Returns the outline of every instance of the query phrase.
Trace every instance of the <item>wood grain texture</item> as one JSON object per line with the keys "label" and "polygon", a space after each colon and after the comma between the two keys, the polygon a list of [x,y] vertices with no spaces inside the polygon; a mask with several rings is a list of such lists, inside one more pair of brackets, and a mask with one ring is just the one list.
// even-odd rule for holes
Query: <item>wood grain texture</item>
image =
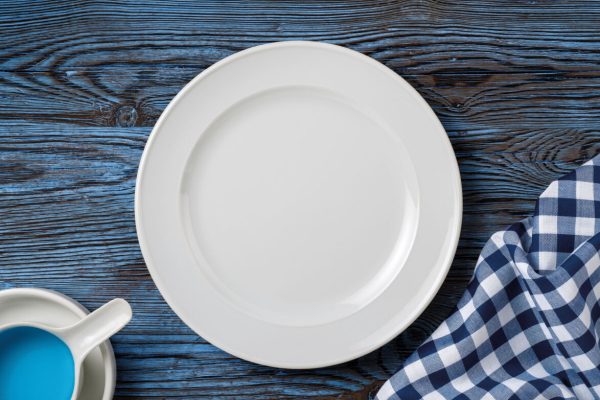
{"label": "wood grain texture", "polygon": [[[132,323],[113,339],[119,370],[116,398],[190,399],[194,398],[269,399],[284,398],[367,399],[452,310],[469,279],[479,251],[491,233],[531,213],[538,193],[552,180],[600,151],[600,3],[582,1],[530,2],[504,1],[365,1],[274,2],[252,1],[158,2],[97,1],[1,2],[0,10],[0,288],[34,286],[59,290],[93,309],[116,295],[129,299],[135,312]],[[138,162],[150,129],[168,102],[191,78],[219,59],[250,46],[273,41],[296,39],[319,40],[343,45],[372,56],[405,77],[433,107],[448,132],[459,161],[464,191],[464,220],[459,249],[446,282],[428,309],[411,327],[388,345],[358,360],[338,366],[311,371],[285,371],[249,364],[218,350],[190,331],[165,304],[147,273],[137,242],[133,213],[133,193]]]}

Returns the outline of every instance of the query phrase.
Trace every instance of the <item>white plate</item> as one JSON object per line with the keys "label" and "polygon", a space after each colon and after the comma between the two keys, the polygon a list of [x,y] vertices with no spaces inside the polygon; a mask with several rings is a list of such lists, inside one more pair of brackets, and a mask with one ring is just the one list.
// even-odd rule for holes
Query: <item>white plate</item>
{"label": "white plate", "polygon": [[359,53],[333,45],[310,42],[282,42],[255,47],[230,56],[201,73],[181,91],[162,114],[149,139],[141,161],[136,190],[136,224],[142,251],[155,283],[170,306],[197,333],[221,349],[249,361],[283,368],[311,368],[336,364],[364,355],[395,337],[423,311],[441,285],[453,257],[460,231],[462,199],[459,171],[447,134],[428,105],[408,83],[383,65]]}

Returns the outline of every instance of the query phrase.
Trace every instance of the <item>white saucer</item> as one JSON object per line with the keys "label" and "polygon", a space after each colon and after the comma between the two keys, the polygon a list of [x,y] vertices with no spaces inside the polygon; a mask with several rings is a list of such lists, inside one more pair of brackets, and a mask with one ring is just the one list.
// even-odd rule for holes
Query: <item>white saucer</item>
{"label": "white saucer", "polygon": [[149,139],[141,161],[136,188],[136,225],[141,248],[151,275],[168,304],[197,334],[231,354],[257,363],[286,368],[312,368],[340,363],[364,355],[389,341],[416,319],[437,292],[451,264],[460,232],[462,205],[460,174],[447,134],[427,103],[405,80],[372,58],[342,47],[316,42],[281,42],[252,48],[226,58],[201,73],[176,96],[159,119]]}
{"label": "white saucer", "polygon": [[[42,323],[51,326],[61,327],[73,324],[89,313],[83,306],[74,300],[57,292],[45,289],[17,288],[0,291],[0,325],[8,323],[25,322],[33,322]],[[88,355],[83,364],[83,372],[84,380],[78,400],[109,400],[113,398],[116,379],[116,365],[111,343],[107,341]]]}

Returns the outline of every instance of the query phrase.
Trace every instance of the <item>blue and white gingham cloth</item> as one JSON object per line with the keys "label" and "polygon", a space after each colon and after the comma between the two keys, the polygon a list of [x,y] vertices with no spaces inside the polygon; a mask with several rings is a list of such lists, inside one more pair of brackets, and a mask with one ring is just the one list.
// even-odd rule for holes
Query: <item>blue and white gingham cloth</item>
{"label": "blue and white gingham cloth", "polygon": [[494,234],[484,247],[477,263],[473,277],[455,312],[406,361],[401,369],[377,393],[377,400],[412,399],[525,399],[600,399],[600,155],[551,184],[539,198],[533,216]]}

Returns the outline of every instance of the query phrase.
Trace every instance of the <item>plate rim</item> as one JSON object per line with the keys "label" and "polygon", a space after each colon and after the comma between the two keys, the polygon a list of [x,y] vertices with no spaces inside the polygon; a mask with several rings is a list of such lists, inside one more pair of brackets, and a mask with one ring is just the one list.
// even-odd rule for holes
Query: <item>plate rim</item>
{"label": "plate rim", "polygon": [[[296,40],[290,40],[263,44],[251,47],[232,54],[214,63],[202,71],[186,84],[174,97],[160,115],[147,139],[139,164],[135,184],[134,208],[136,231],[141,252],[147,268],[160,294],[172,310],[186,326],[211,344],[232,355],[247,361],[277,368],[292,369],[311,369],[337,365],[366,355],[388,343],[408,328],[426,309],[434,299],[446,278],[457,250],[462,226],[463,208],[463,195],[461,177],[457,158],[447,133],[431,107],[412,85],[391,69],[382,63],[362,53],[339,45],[323,42]],[[456,222],[453,230],[448,229],[452,235],[448,249],[442,258],[441,267],[429,287],[426,294],[405,320],[394,329],[390,329],[384,340],[372,343],[356,353],[349,351],[347,356],[308,364],[281,363],[261,359],[225,345],[216,338],[206,334],[196,327],[192,328],[185,320],[181,311],[174,300],[165,283],[160,280],[158,269],[154,264],[145,237],[141,214],[141,181],[149,155],[147,150],[151,147],[167,116],[173,108],[177,107],[181,100],[199,81],[221,67],[249,55],[278,47],[313,47],[342,53],[360,59],[383,72],[400,84],[417,104],[425,110],[431,120],[443,134],[441,139],[451,155],[452,173],[454,180],[452,186],[455,190],[453,217]]]}

